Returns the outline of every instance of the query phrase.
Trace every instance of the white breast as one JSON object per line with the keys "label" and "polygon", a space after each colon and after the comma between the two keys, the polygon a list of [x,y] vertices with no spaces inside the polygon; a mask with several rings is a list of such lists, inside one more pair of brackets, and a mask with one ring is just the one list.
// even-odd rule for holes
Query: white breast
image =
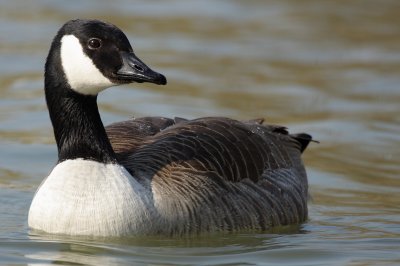
{"label": "white breast", "polygon": [[28,223],[31,228],[49,233],[73,235],[114,236],[145,234],[154,230],[153,226],[158,218],[154,206],[151,192],[149,186],[145,187],[139,183],[122,167],[116,164],[105,164],[83,159],[66,160],[57,165],[41,185],[35,195],[29,211]]}

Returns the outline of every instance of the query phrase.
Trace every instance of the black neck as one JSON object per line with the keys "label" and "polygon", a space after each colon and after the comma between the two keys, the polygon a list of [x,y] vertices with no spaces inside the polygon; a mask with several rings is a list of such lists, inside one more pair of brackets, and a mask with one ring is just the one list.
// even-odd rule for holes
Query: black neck
{"label": "black neck", "polygon": [[59,57],[55,56],[52,58],[49,57],[46,64],[45,77],[45,91],[47,104],[54,131],[55,137],[57,143],[59,162],[70,159],[75,159],[79,158],[97,161],[107,163],[112,163],[116,162],[116,157],[106,133],[99,114],[97,103],[97,96],[89,95],[84,95],[73,91],[67,83],[64,77],[60,77],[60,73],[63,73]]}

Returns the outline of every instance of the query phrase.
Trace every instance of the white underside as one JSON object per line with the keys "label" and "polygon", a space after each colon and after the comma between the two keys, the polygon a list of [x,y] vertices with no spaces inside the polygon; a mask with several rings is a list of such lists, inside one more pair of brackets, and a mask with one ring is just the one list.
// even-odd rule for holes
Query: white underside
{"label": "white underside", "polygon": [[30,228],[56,234],[98,236],[116,236],[146,234],[156,230],[157,213],[154,207],[150,185],[145,187],[134,179],[122,166],[115,164],[105,164],[88,160],[76,159],[65,161],[57,165],[41,185],[35,195],[29,211],[28,223]]}
{"label": "white underside", "polygon": [[78,38],[73,35],[64,35],[61,40],[61,60],[63,69],[67,80],[72,89],[80,93],[88,95],[95,95],[106,88],[117,85],[104,76],[99,69],[95,66],[93,62],[84,52]]}

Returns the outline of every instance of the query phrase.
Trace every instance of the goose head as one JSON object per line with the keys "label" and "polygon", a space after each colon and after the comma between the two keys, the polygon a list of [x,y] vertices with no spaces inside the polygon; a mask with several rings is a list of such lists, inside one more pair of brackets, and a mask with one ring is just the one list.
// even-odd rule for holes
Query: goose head
{"label": "goose head", "polygon": [[[86,95],[96,95],[103,90],[109,87],[127,83],[140,82],[148,82],[162,85],[166,85],[166,79],[163,75],[156,72],[151,69],[136,56],[128,39],[120,29],[111,24],[97,20],[76,19],[66,22],[58,32],[53,41],[45,67],[46,73],[45,75],[46,83],[53,82],[49,87],[55,87],[54,82],[65,83],[60,85],[66,86],[78,93]],[[60,73],[64,74],[60,77]]]}
{"label": "goose head", "polygon": [[78,158],[91,159],[98,161],[107,162],[116,161],[115,156],[101,120],[97,104],[97,95],[103,90],[112,86],[136,82],[148,82],[158,84],[166,84],[166,77],[152,70],[136,56],[129,41],[123,32],[114,25],[97,20],[75,19],[65,23],[56,34],[51,45],[45,66],[45,95],[58,149],[59,161]]}

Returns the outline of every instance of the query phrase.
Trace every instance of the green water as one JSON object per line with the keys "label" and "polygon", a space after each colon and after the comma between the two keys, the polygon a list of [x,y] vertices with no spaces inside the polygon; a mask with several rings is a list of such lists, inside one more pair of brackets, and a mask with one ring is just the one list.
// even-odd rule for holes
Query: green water
{"label": "green water", "polygon": [[[0,1],[0,265],[46,265],[51,264],[104,265],[400,265],[400,2],[396,0],[371,1],[367,0],[327,1],[306,0],[222,1],[167,0],[163,1],[55,1],[47,0],[27,1]],[[106,19],[122,28],[132,42],[137,55],[153,68],[168,76],[168,86],[135,85],[112,88],[99,97],[101,115],[106,124],[133,116],[165,115],[191,118],[216,115],[242,119],[264,117],[270,123],[286,125],[294,132],[302,130],[313,135],[322,144],[311,144],[303,156],[309,176],[312,199],[309,204],[310,218],[305,224],[261,234],[248,232],[239,234],[209,235],[193,238],[180,238],[83,239],[36,235],[28,231],[26,220],[30,202],[37,187],[56,162],[56,149],[43,95],[43,65],[51,40],[60,26],[67,20],[78,17]]]}

